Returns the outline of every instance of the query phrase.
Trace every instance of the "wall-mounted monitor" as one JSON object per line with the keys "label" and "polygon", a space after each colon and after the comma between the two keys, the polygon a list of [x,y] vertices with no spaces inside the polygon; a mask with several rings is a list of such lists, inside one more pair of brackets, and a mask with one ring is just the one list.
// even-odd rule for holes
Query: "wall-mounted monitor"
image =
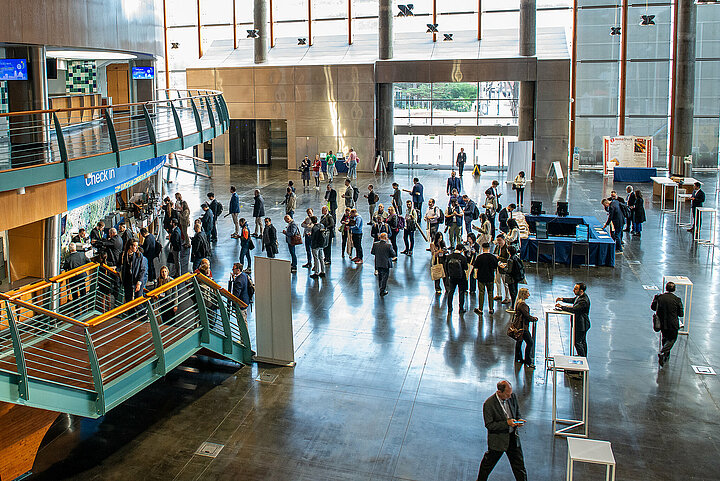
{"label": "wall-mounted monitor", "polygon": [[132,67],[132,78],[135,80],[146,80],[153,79],[155,74],[154,67]]}
{"label": "wall-mounted monitor", "polygon": [[26,59],[0,59],[0,81],[28,80],[27,63]]}

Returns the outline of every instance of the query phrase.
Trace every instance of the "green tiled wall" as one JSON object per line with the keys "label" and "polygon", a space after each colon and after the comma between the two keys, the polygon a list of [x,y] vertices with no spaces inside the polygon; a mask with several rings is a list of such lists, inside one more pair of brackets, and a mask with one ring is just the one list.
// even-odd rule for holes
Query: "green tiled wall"
{"label": "green tiled wall", "polygon": [[95,61],[69,61],[67,69],[66,89],[67,93],[97,93],[97,67]]}

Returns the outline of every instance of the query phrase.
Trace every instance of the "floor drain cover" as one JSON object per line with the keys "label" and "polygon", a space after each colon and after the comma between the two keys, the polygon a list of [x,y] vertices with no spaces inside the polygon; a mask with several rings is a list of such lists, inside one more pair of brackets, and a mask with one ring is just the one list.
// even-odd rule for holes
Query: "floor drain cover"
{"label": "floor drain cover", "polygon": [[277,380],[278,376],[279,375],[268,373],[261,373],[256,379],[256,381],[267,383],[273,383]]}
{"label": "floor drain cover", "polygon": [[224,445],[215,443],[207,442],[201,443],[201,445],[195,453],[195,454],[208,457],[215,458],[220,452],[223,449]]}
{"label": "floor drain cover", "polygon": [[716,375],[716,374],[713,368],[708,366],[699,366],[693,365],[692,367],[695,373],[699,374],[708,375]]}
{"label": "floor drain cover", "polygon": [[626,262],[630,265],[637,265],[641,264],[641,262],[636,260],[629,260]]}
{"label": "floor drain cover", "polygon": [[659,290],[658,286],[654,285],[643,285],[643,289],[651,291],[655,291]]}

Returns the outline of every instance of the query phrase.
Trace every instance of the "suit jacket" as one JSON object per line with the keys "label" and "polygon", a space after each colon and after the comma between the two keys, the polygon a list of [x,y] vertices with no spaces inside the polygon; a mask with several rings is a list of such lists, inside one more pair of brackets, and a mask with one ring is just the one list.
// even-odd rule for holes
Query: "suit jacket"
{"label": "suit jacket", "polygon": [[384,268],[389,269],[393,267],[392,260],[396,255],[396,254],[390,243],[381,240],[374,243],[370,252],[375,256],[375,269]]}
{"label": "suit jacket", "polygon": [[465,152],[459,152],[456,159],[456,162],[459,166],[462,162],[463,164],[466,162],[467,156]]}
{"label": "suit jacket", "polygon": [[253,218],[261,217],[265,217],[265,209],[264,200],[261,195],[259,195],[254,197],[253,212]]}
{"label": "suit jacket", "polygon": [[144,239],[142,247],[143,249],[143,255],[150,261],[155,258],[156,242],[157,242],[155,237],[152,233],[148,233],[148,234]]}
{"label": "suit jacket", "polygon": [[[499,451],[507,451],[511,437],[510,427],[507,423],[507,417],[496,395],[492,394],[483,404],[483,415],[485,426],[488,431],[488,450]],[[521,419],[522,417],[517,400],[516,394],[514,392],[507,401],[512,419]],[[519,446],[519,435],[517,441]],[[517,430],[515,434],[517,437]]]}
{"label": "suit jacket", "polygon": [[665,293],[655,296],[651,304],[651,309],[656,312],[660,320],[661,330],[679,330],[679,317],[684,317],[684,311],[682,302],[680,298],[674,294],[666,291]]}
{"label": "suit jacket", "polygon": [[691,207],[693,208],[702,207],[705,200],[705,193],[701,190],[703,189],[699,189],[695,192],[693,192],[691,199]]}
{"label": "suit jacket", "polygon": [[499,224],[499,228],[502,232],[507,233],[509,229],[507,223],[510,217],[510,213],[507,209],[507,207],[500,210],[498,217]]}
{"label": "suit jacket", "polygon": [[107,259],[108,265],[116,267],[120,265],[121,257],[122,255],[123,243],[121,239],[117,234],[111,238],[103,240],[101,242],[103,247],[106,251],[107,255]]}
{"label": "suit jacket", "polygon": [[143,255],[137,252],[130,258],[124,258],[120,271],[123,285],[128,286],[134,286],[137,282],[141,282],[141,293],[147,281],[147,259]]}
{"label": "suit jacket", "polygon": [[207,208],[201,219],[203,232],[204,231],[209,234],[211,232],[214,222],[214,216],[211,210]]}
{"label": "suit jacket", "polygon": [[[64,263],[63,270],[71,270],[82,266],[90,262],[86,255],[81,252],[73,252],[67,256]],[[73,280],[86,277],[87,274],[84,272],[73,277]]]}
{"label": "suit jacket", "polygon": [[625,222],[625,219],[622,213],[618,200],[612,200],[608,208],[608,217],[604,227],[612,223],[615,231],[622,229]]}
{"label": "suit jacket", "polygon": [[449,195],[451,194],[453,189],[457,189],[458,193],[462,192],[461,191],[461,181],[459,177],[449,177],[447,181],[446,190],[447,194]]}
{"label": "suit jacket", "polygon": [[636,195],[634,191],[633,191],[626,196],[626,203],[630,208],[634,207],[634,206],[636,202]]}
{"label": "suit jacket", "polygon": [[575,316],[574,320],[575,324],[575,329],[579,331],[587,331],[590,327],[589,313],[590,307],[590,300],[586,293],[581,294],[583,295],[572,298],[563,298],[562,301],[566,303],[572,303],[572,306],[563,307],[562,310],[568,312],[572,312]]}

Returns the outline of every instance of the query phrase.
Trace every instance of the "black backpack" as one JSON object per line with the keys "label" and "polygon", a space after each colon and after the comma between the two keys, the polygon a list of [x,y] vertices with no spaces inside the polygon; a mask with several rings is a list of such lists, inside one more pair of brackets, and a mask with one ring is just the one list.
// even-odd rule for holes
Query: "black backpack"
{"label": "black backpack", "polygon": [[356,202],[357,202],[358,199],[360,194],[359,190],[357,187],[353,186],[353,201]]}
{"label": "black backpack", "polygon": [[525,277],[525,272],[524,265],[522,261],[517,255],[512,258],[513,264],[511,274],[512,277],[515,282],[521,282]]}
{"label": "black backpack", "polygon": [[631,215],[631,213],[630,209],[627,205],[627,204],[622,202],[618,202],[621,212],[624,217],[624,218],[629,219]]}
{"label": "black backpack", "polygon": [[462,280],[464,277],[464,271],[461,260],[452,256],[447,262],[447,269],[448,277],[454,280]]}
{"label": "black backpack", "polygon": [[216,210],[216,218],[219,218],[223,211],[223,207],[222,203],[218,202],[217,201]]}
{"label": "black backpack", "polygon": [[473,220],[477,220],[479,218],[480,214],[480,212],[477,206],[478,205],[475,205],[473,210],[472,215]]}
{"label": "black backpack", "polygon": [[[444,211],[440,210],[440,214],[437,219],[438,220],[438,224],[443,224],[445,220],[445,215]],[[434,209],[437,209],[437,207],[434,207]]]}
{"label": "black backpack", "polygon": [[251,279],[249,274],[245,272],[242,273],[245,274],[247,284],[247,288],[248,296],[251,302],[252,302],[254,295],[255,291],[255,287]]}

